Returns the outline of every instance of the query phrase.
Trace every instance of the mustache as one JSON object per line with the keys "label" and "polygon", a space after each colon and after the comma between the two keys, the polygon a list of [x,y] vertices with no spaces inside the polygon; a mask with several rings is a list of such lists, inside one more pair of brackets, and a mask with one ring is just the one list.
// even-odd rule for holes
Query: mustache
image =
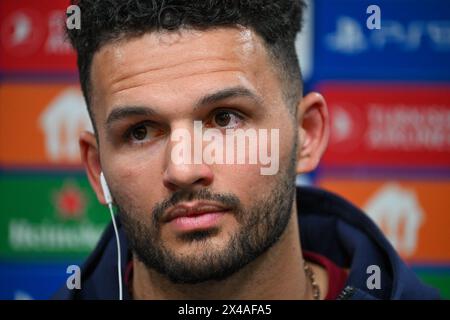
{"label": "mustache", "polygon": [[214,193],[207,189],[202,189],[198,190],[180,190],[175,192],[167,199],[155,205],[152,211],[153,222],[156,224],[160,222],[163,216],[167,210],[171,207],[183,202],[198,200],[203,200],[215,202],[219,203],[231,210],[235,212],[240,212],[241,204],[240,200],[236,195],[229,193]]}

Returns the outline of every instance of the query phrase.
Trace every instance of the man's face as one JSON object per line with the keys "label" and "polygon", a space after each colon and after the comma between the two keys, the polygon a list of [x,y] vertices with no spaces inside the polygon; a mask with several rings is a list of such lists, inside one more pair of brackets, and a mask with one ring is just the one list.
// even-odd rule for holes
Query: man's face
{"label": "man's face", "polygon": [[[225,278],[266,251],[283,233],[291,215],[294,191],[296,145],[297,137],[294,123],[282,96],[281,83],[261,39],[248,29],[223,28],[201,32],[184,30],[170,33],[153,33],[105,45],[94,55],[91,80],[93,87],[91,101],[98,132],[100,161],[129,238],[130,245],[137,257],[150,268],[167,275],[172,281],[193,283]],[[194,135],[194,121],[201,121],[204,128],[218,129],[225,139],[226,129],[279,130],[279,141],[269,141],[268,151],[271,143],[279,143],[279,171],[273,175],[261,175],[261,164],[205,164],[173,163],[172,152],[176,144],[171,134],[182,128]]]}

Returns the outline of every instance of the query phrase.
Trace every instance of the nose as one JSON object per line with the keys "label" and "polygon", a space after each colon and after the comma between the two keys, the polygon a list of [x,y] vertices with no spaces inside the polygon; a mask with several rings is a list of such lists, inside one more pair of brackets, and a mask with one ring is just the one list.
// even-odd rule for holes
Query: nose
{"label": "nose", "polygon": [[167,150],[166,167],[163,177],[163,182],[165,187],[172,191],[183,189],[191,189],[197,187],[205,187],[212,184],[214,177],[211,167],[202,161],[203,142],[196,144],[196,132],[190,123],[181,123],[174,125],[171,135],[171,141]]}
{"label": "nose", "polygon": [[211,185],[213,181],[213,173],[208,165],[202,164],[180,164],[170,163],[164,173],[163,178],[163,182],[165,187],[172,191],[176,191],[182,189],[190,189],[198,187],[205,187]]}

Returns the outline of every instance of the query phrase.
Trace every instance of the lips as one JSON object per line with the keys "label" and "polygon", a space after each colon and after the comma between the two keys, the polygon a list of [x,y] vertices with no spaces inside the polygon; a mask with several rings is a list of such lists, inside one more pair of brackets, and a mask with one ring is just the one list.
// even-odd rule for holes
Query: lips
{"label": "lips", "polygon": [[169,210],[163,222],[169,222],[175,219],[183,217],[193,217],[202,215],[210,213],[219,213],[223,212],[228,211],[228,208],[215,204],[211,203],[199,202],[193,203],[184,203],[176,206]]}
{"label": "lips", "polygon": [[195,230],[212,228],[218,224],[223,215],[229,211],[229,209],[214,203],[198,202],[193,203],[185,203],[176,206],[169,210],[164,220],[175,231],[182,232],[186,232]]}

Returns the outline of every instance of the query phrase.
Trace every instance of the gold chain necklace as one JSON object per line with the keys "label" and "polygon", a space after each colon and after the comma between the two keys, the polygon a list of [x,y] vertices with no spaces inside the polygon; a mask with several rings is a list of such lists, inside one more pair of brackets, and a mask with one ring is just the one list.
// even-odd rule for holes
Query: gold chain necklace
{"label": "gold chain necklace", "polygon": [[304,263],[304,270],[311,283],[313,292],[313,296],[314,300],[319,300],[320,298],[320,288],[316,281],[315,276],[315,275],[312,269],[308,264]]}

